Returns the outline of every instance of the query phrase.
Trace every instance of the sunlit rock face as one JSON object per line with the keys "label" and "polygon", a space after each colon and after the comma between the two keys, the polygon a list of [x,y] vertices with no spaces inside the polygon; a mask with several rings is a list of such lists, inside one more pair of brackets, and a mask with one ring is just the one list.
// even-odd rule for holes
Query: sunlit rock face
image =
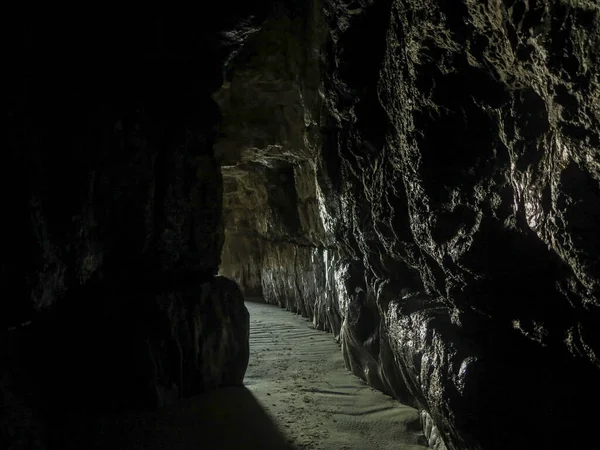
{"label": "sunlit rock face", "polygon": [[[591,1],[470,1],[445,2],[400,0],[349,2],[330,0],[309,2],[304,10],[278,9],[231,64],[231,75],[215,97],[224,114],[217,154],[225,169],[226,223],[237,224],[227,233],[224,259],[254,266],[236,269],[266,300],[307,315],[339,337],[348,366],[372,385],[422,409],[424,427],[433,446],[457,449],[594,448],[594,415],[583,412],[599,401],[600,303],[600,108],[599,60],[600,38],[598,5]],[[294,185],[273,183],[266,172],[287,173],[294,167]],[[298,201],[311,183],[311,210],[307,213]],[[254,191],[235,207],[239,190]],[[277,195],[287,198],[280,208],[268,200]]]}
{"label": "sunlit rock face", "polygon": [[224,65],[262,19],[261,7],[250,2],[234,11],[225,0],[209,18],[171,9],[130,15],[110,10],[74,20],[69,13],[34,11],[11,16],[11,44],[7,58],[7,142],[0,170],[0,193],[5,210],[0,256],[0,322],[1,326],[0,447],[5,448],[20,440],[23,449],[42,445],[43,426],[34,426],[35,418],[52,419],[64,411],[94,413],[161,405],[225,384],[241,384],[248,359],[248,317],[240,291],[232,281],[217,276],[223,239],[222,214],[222,175],[212,149],[220,111],[210,95],[221,85]]}

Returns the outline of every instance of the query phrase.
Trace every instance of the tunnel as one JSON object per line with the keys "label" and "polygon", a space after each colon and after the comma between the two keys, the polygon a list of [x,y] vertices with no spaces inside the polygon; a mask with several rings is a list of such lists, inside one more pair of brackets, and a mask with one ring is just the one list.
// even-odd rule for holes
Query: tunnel
{"label": "tunnel", "polygon": [[598,448],[597,425],[600,388],[600,4],[595,0],[355,0],[250,0],[241,4],[225,0],[209,5],[132,9],[13,6],[5,15],[5,138],[0,169],[3,232],[0,236],[0,449],[191,449],[338,450],[379,449],[493,450]]}

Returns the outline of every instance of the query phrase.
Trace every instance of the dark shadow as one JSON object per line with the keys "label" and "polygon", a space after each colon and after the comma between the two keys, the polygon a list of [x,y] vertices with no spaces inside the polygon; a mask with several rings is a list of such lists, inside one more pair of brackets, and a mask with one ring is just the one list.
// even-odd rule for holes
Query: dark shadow
{"label": "dark shadow", "polygon": [[294,446],[290,444],[277,428],[270,417],[250,391],[244,387],[230,387],[215,390],[206,394],[183,400],[176,404],[158,411],[139,414],[124,414],[83,421],[73,417],[65,420],[53,427],[50,446],[52,450],[73,449],[84,450],[89,449],[114,450],[137,449],[152,450],[156,449],[183,450],[226,450],[230,449],[251,450],[294,450]]}

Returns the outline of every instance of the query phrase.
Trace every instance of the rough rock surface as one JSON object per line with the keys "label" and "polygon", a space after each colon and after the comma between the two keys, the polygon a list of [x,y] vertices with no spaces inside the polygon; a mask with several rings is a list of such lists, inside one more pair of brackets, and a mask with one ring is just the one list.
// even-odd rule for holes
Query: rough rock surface
{"label": "rough rock surface", "polygon": [[[239,290],[232,281],[216,278],[223,239],[222,216],[222,176],[212,148],[220,113],[210,94],[221,85],[224,63],[254,28],[249,11],[259,20],[261,9],[251,2],[233,14],[228,2],[221,2],[213,17],[196,18],[181,10],[148,11],[136,15],[108,10],[74,21],[68,11],[19,11],[11,15],[11,45],[6,56],[9,80],[5,83],[7,142],[0,167],[0,193],[4,214],[0,256],[0,406],[0,447],[29,448],[43,443],[43,422],[66,411],[91,413],[154,406],[220,385],[241,383],[248,358],[248,316]],[[234,27],[235,33],[220,33]]]}
{"label": "rough rock surface", "polygon": [[[433,445],[455,449],[593,448],[595,415],[583,412],[600,400],[600,339],[597,329],[600,319],[600,64],[600,11],[596,1],[459,1],[399,0],[365,1],[315,0],[302,10],[279,10],[240,54],[247,57],[233,63],[232,74],[217,97],[225,119],[216,153],[226,166],[225,179],[245,180],[244,192],[262,190],[261,199],[247,199],[241,208],[234,206],[240,184],[225,182],[225,209],[237,224],[227,236],[225,250],[238,252],[231,260],[243,260],[244,251],[263,264],[248,277],[268,301],[307,315],[340,338],[348,367],[374,386],[422,409],[423,423]],[[243,174],[259,164],[281,174],[294,167],[294,190],[285,182],[273,187],[267,177]],[[304,186],[311,186],[315,207],[307,214],[298,201]],[[264,200],[277,195],[288,196],[280,207]],[[238,92],[245,102],[232,102]]]}
{"label": "rough rock surface", "polygon": [[[183,398],[221,386],[241,385],[248,362],[249,317],[240,291],[235,282],[222,277],[215,277],[211,281],[186,286],[170,292],[134,292],[117,294],[100,291],[87,297],[92,303],[66,306],[63,302],[55,309],[26,326],[18,328],[9,333],[9,373],[2,388],[18,396],[3,406],[5,420],[17,420],[20,407],[30,401],[31,412],[51,420],[62,420],[64,414],[92,416],[97,414],[162,407]],[[16,436],[29,430],[16,428],[12,433]]]}

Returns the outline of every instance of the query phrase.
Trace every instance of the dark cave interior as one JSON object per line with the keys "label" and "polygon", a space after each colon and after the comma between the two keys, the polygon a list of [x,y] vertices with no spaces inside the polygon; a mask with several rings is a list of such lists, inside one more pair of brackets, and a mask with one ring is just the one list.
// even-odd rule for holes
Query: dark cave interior
{"label": "dark cave interior", "polygon": [[[66,411],[83,417],[150,411],[242,385],[249,361],[249,316],[243,300],[258,300],[300,314],[340,343],[346,367],[374,388],[421,412],[424,432],[432,448],[453,450],[597,448],[595,430],[600,390],[600,4],[595,0],[358,0],[252,0],[240,5],[224,0],[199,13],[186,8],[134,11],[19,11],[8,13],[5,94],[8,131],[0,178],[4,216],[0,252],[0,449],[67,448],[52,441],[52,429]],[[238,414],[262,415],[250,400]]]}

